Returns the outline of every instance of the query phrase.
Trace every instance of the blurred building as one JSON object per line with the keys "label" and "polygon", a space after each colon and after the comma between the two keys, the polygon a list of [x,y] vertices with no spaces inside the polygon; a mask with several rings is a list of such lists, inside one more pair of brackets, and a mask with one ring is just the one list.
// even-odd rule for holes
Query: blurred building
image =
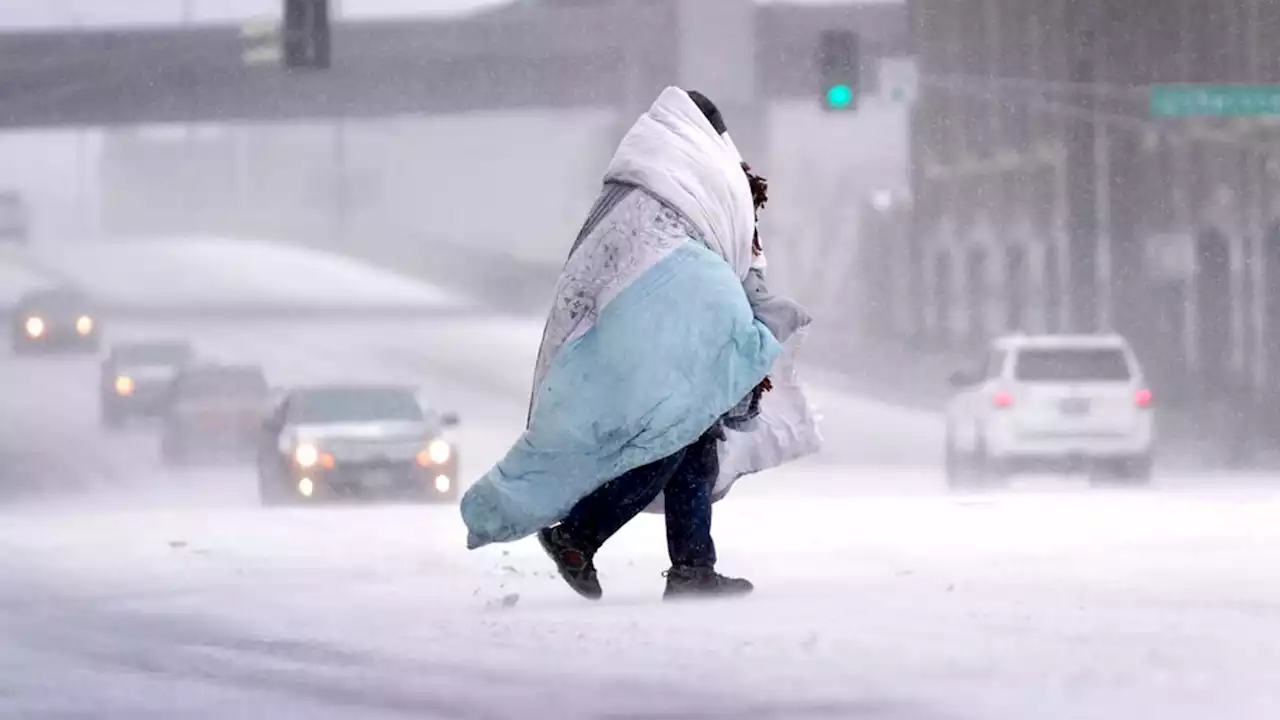
{"label": "blurred building", "polygon": [[1007,330],[1037,331],[1115,329],[1131,337],[1167,394],[1197,387],[1280,388],[1280,304],[1280,200],[1275,163],[1262,143],[1275,135],[1275,118],[1171,119],[1151,116],[1150,83],[1280,83],[1280,3],[1264,0],[1171,0],[1156,4],[1102,0],[907,0],[914,48],[924,79],[911,123],[913,213],[909,267],[915,299],[907,340],[959,350]]}

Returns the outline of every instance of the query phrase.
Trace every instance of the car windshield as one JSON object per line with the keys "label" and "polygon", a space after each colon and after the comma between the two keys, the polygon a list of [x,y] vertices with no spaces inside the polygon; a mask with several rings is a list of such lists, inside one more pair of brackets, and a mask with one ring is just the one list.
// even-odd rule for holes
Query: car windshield
{"label": "car windshield", "polygon": [[309,390],[296,393],[289,401],[289,413],[292,421],[300,423],[330,423],[386,421],[404,421],[413,422],[425,420],[425,415],[414,391],[402,388],[334,388]]}
{"label": "car windshield", "polygon": [[87,305],[87,299],[79,293],[68,291],[48,291],[33,294],[27,297],[22,304],[31,310],[42,310],[54,312],[65,311],[83,311]]}
{"label": "car windshield", "polygon": [[116,362],[123,365],[176,365],[181,364],[189,360],[194,355],[190,346],[178,344],[166,345],[142,345],[122,346],[114,349],[113,355]]}
{"label": "car windshield", "polygon": [[1044,349],[1021,349],[1017,354],[1014,379],[1025,382],[1125,382],[1132,377],[1125,353],[1120,348],[1060,348]]}
{"label": "car windshield", "polygon": [[268,394],[268,387],[265,378],[260,371],[249,369],[220,369],[194,372],[183,376],[178,387],[178,393],[185,397],[199,398],[228,397],[260,397]]}

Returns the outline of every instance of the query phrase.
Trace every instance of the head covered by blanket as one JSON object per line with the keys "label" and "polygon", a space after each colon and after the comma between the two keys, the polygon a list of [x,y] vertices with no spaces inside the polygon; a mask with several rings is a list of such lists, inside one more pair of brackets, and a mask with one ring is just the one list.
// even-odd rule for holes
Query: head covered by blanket
{"label": "head covered by blanket", "polygon": [[719,134],[688,92],[676,87],[668,87],[636,122],[622,140],[606,172],[605,180],[630,183],[644,188],[674,207],[701,232],[707,246],[727,261],[739,278],[745,278],[753,261],[751,249],[755,223],[752,195],[739,152],[728,133]]}

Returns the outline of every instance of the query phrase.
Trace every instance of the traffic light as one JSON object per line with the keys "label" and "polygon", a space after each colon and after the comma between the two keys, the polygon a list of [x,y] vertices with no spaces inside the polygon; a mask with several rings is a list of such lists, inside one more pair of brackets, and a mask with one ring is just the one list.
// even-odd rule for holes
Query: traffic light
{"label": "traffic light", "polygon": [[331,44],[329,14],[329,0],[284,0],[283,45],[283,56],[285,67],[292,69],[326,69],[330,67]]}
{"label": "traffic light", "polygon": [[859,40],[857,33],[845,30],[828,30],[820,33],[816,62],[820,78],[821,101],[825,109],[831,111],[856,110],[861,90]]}

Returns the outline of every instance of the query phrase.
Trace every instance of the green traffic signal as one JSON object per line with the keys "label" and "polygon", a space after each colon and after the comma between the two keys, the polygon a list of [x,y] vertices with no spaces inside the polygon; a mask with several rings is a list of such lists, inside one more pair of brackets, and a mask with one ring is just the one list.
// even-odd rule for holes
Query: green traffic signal
{"label": "green traffic signal", "polygon": [[826,94],[826,100],[828,107],[835,109],[845,109],[852,106],[854,99],[854,94],[850,86],[843,84],[838,84],[829,87]]}

